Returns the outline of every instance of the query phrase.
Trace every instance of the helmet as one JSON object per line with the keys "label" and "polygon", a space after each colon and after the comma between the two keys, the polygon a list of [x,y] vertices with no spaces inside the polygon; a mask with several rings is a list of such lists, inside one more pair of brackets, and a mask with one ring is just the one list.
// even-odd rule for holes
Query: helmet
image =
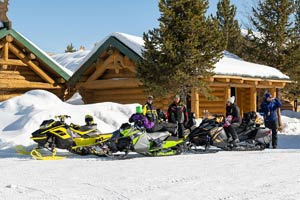
{"label": "helmet", "polygon": [[140,106],[136,106],[136,113],[142,114],[142,107]]}
{"label": "helmet", "polygon": [[86,115],[85,116],[85,121],[87,125],[89,125],[94,124],[94,120],[92,116],[88,114]]}

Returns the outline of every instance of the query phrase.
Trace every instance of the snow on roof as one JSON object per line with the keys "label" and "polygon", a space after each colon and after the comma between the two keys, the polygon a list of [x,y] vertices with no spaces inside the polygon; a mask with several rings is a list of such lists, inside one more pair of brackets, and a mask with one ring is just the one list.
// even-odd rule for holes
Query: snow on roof
{"label": "snow on roof", "polygon": [[243,60],[237,56],[226,51],[225,50],[223,58],[219,60],[219,62],[215,64],[215,67],[214,72],[219,75],[223,75],[242,76],[251,77],[264,78],[285,79],[289,79],[289,77],[284,74],[277,69],[269,66],[257,64],[255,63],[247,62]]}
{"label": "snow on roof", "polygon": [[79,65],[84,58],[88,55],[90,51],[88,50],[79,50],[79,51],[71,53],[65,53],[52,55],[52,57],[55,61],[59,63],[66,68],[71,71],[71,73],[75,72],[78,69]]}
{"label": "snow on roof", "polygon": [[27,42],[31,44],[34,48],[38,49],[38,51],[39,51],[46,57],[54,63],[62,70],[70,76],[74,73],[73,72],[69,70],[65,67],[61,65],[61,64],[57,62],[50,56],[45,52],[37,46],[30,40],[19,32],[15,30],[16,32],[26,40],[27,40]]}
{"label": "snow on roof", "polygon": [[[249,77],[261,78],[284,79],[288,79],[290,78],[278,70],[272,67],[249,62],[243,60],[237,56],[226,51],[224,51],[224,55],[215,66],[214,72],[218,75],[225,75]],[[117,32],[109,35],[95,45],[95,46],[90,52],[86,51],[87,55],[85,57],[77,58],[76,63],[80,63],[76,66],[68,68],[74,72],[82,66],[99,48],[108,38],[112,36],[115,37],[127,46],[133,51],[142,57],[142,52],[144,44],[143,38],[122,33]],[[65,60],[71,60],[73,58],[70,58],[73,55],[69,55],[70,57],[66,55]],[[63,64],[63,61],[57,60],[59,62]],[[66,64],[69,61],[65,61]]]}

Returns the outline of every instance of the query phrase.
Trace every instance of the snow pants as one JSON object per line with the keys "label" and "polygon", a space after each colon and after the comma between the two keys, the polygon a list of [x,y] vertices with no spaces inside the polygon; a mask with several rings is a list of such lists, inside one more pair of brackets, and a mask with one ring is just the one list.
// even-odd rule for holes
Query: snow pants
{"label": "snow pants", "polygon": [[155,123],[153,127],[151,129],[147,129],[147,132],[152,133],[150,132],[166,131],[173,133],[175,133],[177,128],[177,125],[173,123],[170,123],[162,122],[160,123]]}
{"label": "snow pants", "polygon": [[270,129],[272,130],[272,144],[273,148],[275,147],[276,149],[278,141],[277,130],[278,126],[276,121],[265,121],[265,126]]}
{"label": "snow pants", "polygon": [[233,140],[238,139],[238,134],[237,136],[236,130],[240,125],[240,123],[233,123],[229,126],[228,127],[224,127],[225,130],[229,137],[231,136]]}

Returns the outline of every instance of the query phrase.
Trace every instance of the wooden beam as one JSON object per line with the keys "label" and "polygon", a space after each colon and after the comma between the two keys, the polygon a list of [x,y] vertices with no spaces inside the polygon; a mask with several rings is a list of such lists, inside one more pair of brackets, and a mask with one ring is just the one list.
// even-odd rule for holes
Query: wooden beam
{"label": "wooden beam", "polygon": [[225,99],[224,106],[226,103],[227,99],[231,97],[231,87],[226,87],[225,92]]}
{"label": "wooden beam", "polygon": [[255,87],[251,87],[253,88],[250,88],[250,109],[251,111],[255,111],[256,113],[257,103],[256,99],[257,97],[257,91]]}
{"label": "wooden beam", "polygon": [[242,79],[231,79],[232,84],[233,83],[237,83],[240,84],[244,83],[244,80]]}
{"label": "wooden beam", "polygon": [[31,53],[28,55],[28,58],[31,60],[37,59],[36,58],[35,54]]}
{"label": "wooden beam", "polygon": [[[144,90],[141,88],[129,88],[131,89],[126,88],[124,89],[116,89],[110,90],[112,89],[104,90],[86,90],[86,92],[91,92],[95,95],[106,95],[104,96],[109,95],[109,96],[112,95],[134,95],[132,96],[139,94],[144,94]],[[143,97],[146,98],[146,97],[147,96]]]}
{"label": "wooden beam", "polygon": [[46,83],[37,82],[21,81],[16,80],[14,81],[0,80],[0,88],[3,89],[18,89],[16,88],[25,89],[58,89],[62,87],[60,86],[53,86],[52,84]]}
{"label": "wooden beam", "polygon": [[96,70],[87,80],[87,82],[94,81],[98,79],[106,70],[106,66],[111,63],[112,63],[114,59],[113,55],[109,56],[104,62],[101,58],[98,63],[98,61],[97,60]]}
{"label": "wooden beam", "polygon": [[14,59],[10,59],[6,60],[4,59],[0,59],[0,65],[7,65],[22,66],[28,66],[28,65],[21,61],[22,60]]}
{"label": "wooden beam", "polygon": [[139,79],[122,79],[118,80],[99,80],[91,81],[83,83],[78,83],[76,86],[77,89],[107,89],[124,88],[132,88],[139,87],[139,85],[141,85],[140,81],[137,80]]}
{"label": "wooden beam", "polygon": [[199,95],[196,89],[194,88],[192,89],[191,102],[191,107],[192,113],[193,111],[198,119],[200,117],[199,102]]}
{"label": "wooden beam", "polygon": [[6,34],[5,40],[9,43],[11,43],[14,39],[12,35],[8,34],[7,36]]}
{"label": "wooden beam", "polygon": [[273,96],[271,97],[276,97],[276,88],[271,88],[270,90],[269,88],[269,93]]}
{"label": "wooden beam", "polygon": [[272,86],[276,88],[280,88],[280,89],[285,87],[286,83],[282,82],[283,83],[273,83]]}
{"label": "wooden beam", "polygon": [[256,80],[245,80],[244,82],[247,84],[252,85],[253,87],[253,85],[257,86],[258,85],[258,81]]}
{"label": "wooden beam", "polygon": [[65,79],[61,78],[57,78],[56,81],[58,83],[66,83]]}
{"label": "wooden beam", "polygon": [[4,45],[4,50],[3,48],[4,52],[3,57],[4,61],[7,61],[9,57],[9,44],[7,41]]}
{"label": "wooden beam", "polygon": [[28,58],[19,50],[14,45],[10,43],[9,45],[9,49],[19,58],[25,63],[35,72],[39,75],[42,79],[51,84],[54,84],[55,82],[52,78],[45,73],[40,67],[35,64]]}
{"label": "wooden beam", "polygon": [[254,86],[250,84],[246,84],[244,83],[245,84],[231,83],[227,83],[223,82],[225,83],[217,82],[213,82],[208,84],[211,86],[218,87],[230,87],[245,88],[249,88]]}
{"label": "wooden beam", "polygon": [[[7,42],[5,42],[3,50],[3,57],[4,61],[7,61],[9,57],[9,43]],[[5,69],[7,69],[8,65],[6,64],[2,64],[2,68]]]}
{"label": "wooden beam", "polygon": [[219,82],[223,82],[228,83],[230,82],[230,78],[224,78],[226,77],[222,78],[217,77],[216,79],[215,77],[215,81]]}

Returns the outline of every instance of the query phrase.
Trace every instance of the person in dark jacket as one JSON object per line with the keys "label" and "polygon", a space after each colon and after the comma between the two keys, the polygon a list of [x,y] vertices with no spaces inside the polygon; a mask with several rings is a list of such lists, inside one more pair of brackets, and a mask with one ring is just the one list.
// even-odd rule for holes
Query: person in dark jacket
{"label": "person in dark jacket", "polygon": [[188,122],[188,113],[186,107],[180,100],[180,96],[178,95],[177,94],[174,98],[173,103],[169,106],[167,114],[168,118],[168,122],[177,124],[178,128],[178,136],[179,138],[183,138],[184,137],[185,127],[184,129],[184,124]]}
{"label": "person in dark jacket", "polygon": [[226,116],[224,126],[224,128],[226,132],[229,136],[229,142],[233,141],[232,142],[234,145],[239,142],[238,136],[236,132],[237,127],[239,127],[241,122],[240,111],[239,107],[234,103],[235,99],[235,97],[233,96],[227,99],[226,108]]}
{"label": "person in dark jacket", "polygon": [[[277,148],[277,144],[278,140],[277,135],[277,130],[278,126],[277,119],[277,108],[279,108],[283,105],[282,104],[279,99],[275,98],[272,98],[272,96],[270,93],[266,93],[265,96],[264,102],[262,102],[260,112],[263,115],[264,119],[265,126],[271,129],[272,131],[272,146],[275,150]],[[266,147],[269,148],[269,146]]]}

